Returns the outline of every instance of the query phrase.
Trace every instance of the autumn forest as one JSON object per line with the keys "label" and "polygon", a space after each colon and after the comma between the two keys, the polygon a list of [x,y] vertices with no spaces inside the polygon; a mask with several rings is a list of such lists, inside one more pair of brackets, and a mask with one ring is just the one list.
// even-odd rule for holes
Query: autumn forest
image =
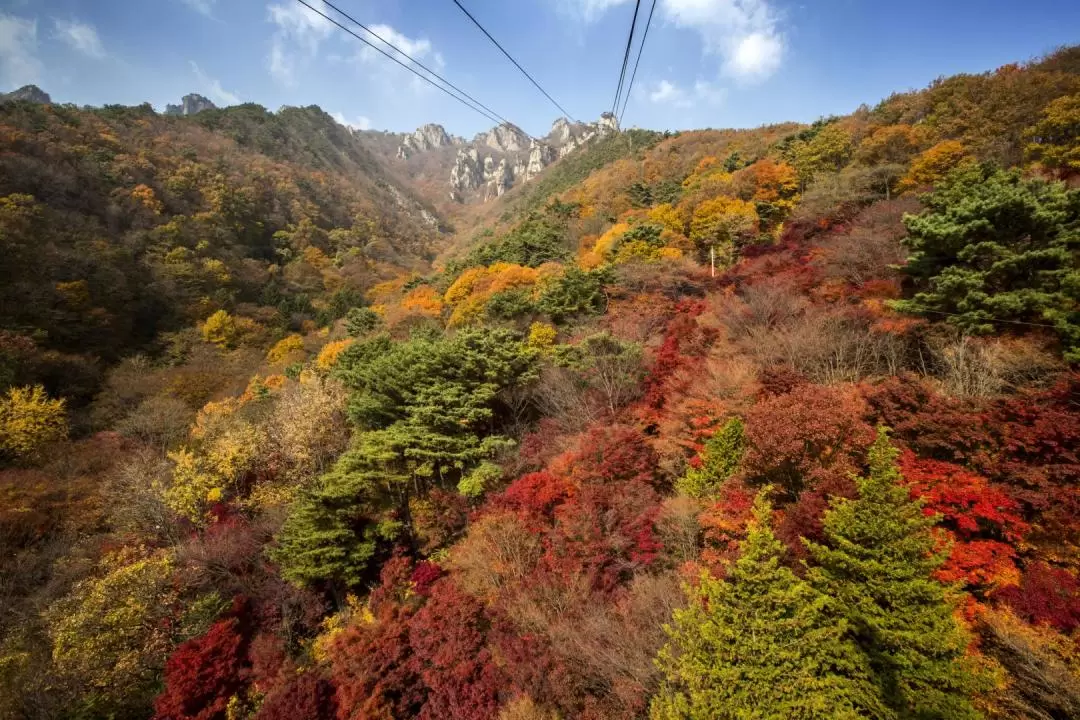
{"label": "autumn forest", "polygon": [[1080,715],[1080,46],[984,73],[948,77],[842,116],[742,130],[613,131],[582,145],[521,186],[478,206],[450,208],[316,105],[270,112],[254,103],[169,117],[147,105],[90,107],[15,100],[0,105],[0,719],[286,720],[748,720],[1067,720]]}

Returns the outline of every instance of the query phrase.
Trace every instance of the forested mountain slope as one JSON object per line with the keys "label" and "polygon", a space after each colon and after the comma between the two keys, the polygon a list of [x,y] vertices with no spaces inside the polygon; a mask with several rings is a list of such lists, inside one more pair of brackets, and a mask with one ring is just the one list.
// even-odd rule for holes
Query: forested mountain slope
{"label": "forested mountain slope", "polygon": [[163,333],[179,331],[221,309],[237,315],[256,344],[306,321],[339,318],[373,283],[425,265],[438,249],[437,221],[418,202],[388,182],[381,167],[351,133],[316,108],[287,108],[274,115],[253,104],[204,112],[192,118],[163,117],[146,107],[89,109],[26,102],[0,104],[3,149],[0,153],[0,232],[5,260],[0,288],[3,375],[18,383],[44,382],[52,393],[83,403],[95,392],[103,367],[125,355],[161,344]]}
{"label": "forested mountain slope", "polygon": [[0,373],[0,714],[6,717],[603,719],[622,718],[1072,718],[1080,716],[1080,455],[1080,48],[1069,48],[1034,63],[952,78],[810,126],[608,135],[565,157],[537,178],[455,218],[455,241],[444,243],[345,132],[311,107],[272,115],[250,106],[167,119],[140,108],[88,110],[14,103],[0,107],[0,237],[5,255]]}

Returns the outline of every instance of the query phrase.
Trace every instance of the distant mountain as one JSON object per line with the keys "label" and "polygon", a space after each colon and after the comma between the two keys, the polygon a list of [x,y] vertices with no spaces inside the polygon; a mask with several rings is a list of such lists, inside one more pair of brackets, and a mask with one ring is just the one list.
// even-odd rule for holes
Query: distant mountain
{"label": "distant mountain", "polygon": [[180,105],[167,104],[164,115],[177,116],[187,116],[194,115],[205,110],[217,109],[216,105],[206,97],[195,93],[184,95]]}
{"label": "distant mountain", "polygon": [[25,101],[42,104],[51,104],[52,100],[48,93],[45,92],[35,85],[30,84],[22,87],[9,93],[4,94],[0,94],[0,102]]}
{"label": "distant mountain", "polygon": [[487,201],[501,196],[512,187],[529,181],[554,162],[592,140],[618,130],[615,117],[605,113],[598,121],[591,123],[573,122],[565,118],[557,118],[548,134],[542,138],[534,138],[514,124],[503,123],[475,136],[471,141],[448,134],[440,124],[427,124],[410,133],[363,132],[359,134],[376,155],[410,181],[433,202],[470,203]]}

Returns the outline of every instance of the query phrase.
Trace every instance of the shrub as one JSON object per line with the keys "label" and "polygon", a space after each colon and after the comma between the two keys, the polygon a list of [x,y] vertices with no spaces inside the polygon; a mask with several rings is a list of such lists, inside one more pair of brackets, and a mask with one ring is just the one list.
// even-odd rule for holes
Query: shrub
{"label": "shrub", "polygon": [[12,387],[0,400],[0,454],[17,461],[31,461],[38,458],[43,450],[50,444],[63,439],[67,436],[67,422],[64,399],[50,399],[42,386],[20,388]]}

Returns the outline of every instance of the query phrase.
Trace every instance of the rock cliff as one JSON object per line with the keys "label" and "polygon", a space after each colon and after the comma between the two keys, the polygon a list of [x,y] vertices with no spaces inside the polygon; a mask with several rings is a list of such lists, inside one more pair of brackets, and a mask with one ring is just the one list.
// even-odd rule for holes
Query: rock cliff
{"label": "rock cliff", "polygon": [[455,202],[486,201],[500,196],[512,187],[535,178],[554,162],[594,139],[618,130],[615,118],[606,112],[598,121],[591,123],[572,122],[566,118],[557,118],[546,137],[534,138],[514,124],[504,123],[477,135],[470,141],[449,135],[442,126],[433,124],[425,125],[410,134],[383,136],[400,138],[394,155],[405,175],[431,179],[441,165],[444,179],[448,177],[446,197]]}
{"label": "rock cliff", "polygon": [[51,104],[51,99],[48,94],[35,85],[27,85],[5,94],[0,92],[0,102],[25,101],[42,104]]}
{"label": "rock cliff", "polygon": [[216,105],[206,97],[193,93],[184,96],[181,100],[181,104],[177,105],[167,104],[164,113],[165,115],[178,116],[190,116],[209,109],[217,109]]}

